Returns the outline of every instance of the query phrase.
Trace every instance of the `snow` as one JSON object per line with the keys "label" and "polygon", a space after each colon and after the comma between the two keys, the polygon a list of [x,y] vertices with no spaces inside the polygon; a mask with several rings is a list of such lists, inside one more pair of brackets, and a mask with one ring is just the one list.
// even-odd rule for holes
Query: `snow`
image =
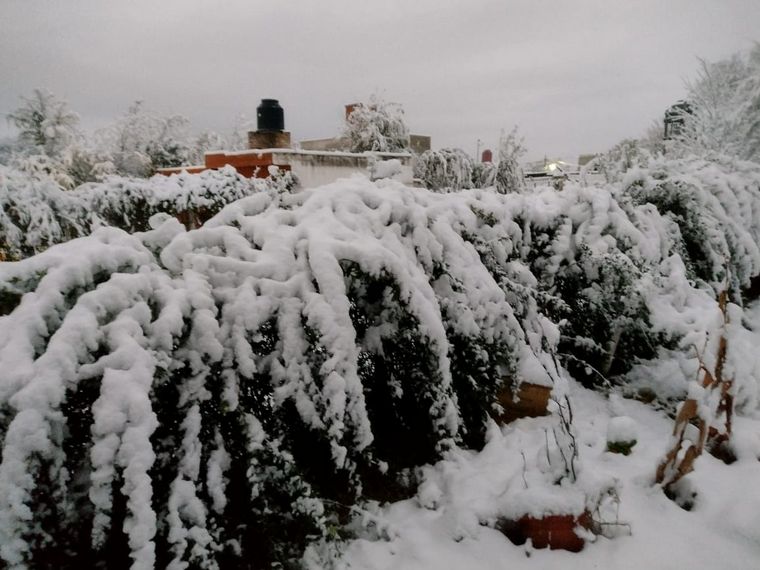
{"label": "snow", "polygon": [[[743,570],[755,567],[760,559],[760,444],[760,418],[741,418],[737,425],[739,461],[729,466],[707,454],[700,458],[694,472],[686,478],[696,496],[694,508],[688,513],[665,496],[661,489],[653,485],[654,467],[666,447],[673,421],[664,414],[632,399],[610,398],[572,384],[571,393],[580,441],[580,457],[584,473],[592,480],[587,488],[544,487],[531,468],[532,454],[543,445],[543,431],[554,421],[550,418],[522,419],[500,429],[492,426],[490,443],[479,454],[457,450],[435,466],[428,467],[416,498],[373,510],[373,527],[387,529],[383,540],[370,533],[349,543],[337,567],[367,570],[489,569],[534,567],[549,570],[573,568],[659,569],[704,568]],[[542,502],[564,512],[575,512],[587,504],[593,490],[605,490],[604,484],[611,484],[615,494],[602,495],[602,508],[595,516],[607,521],[606,536],[597,536],[579,553],[533,549],[529,543],[517,547],[493,527],[497,517],[535,511]],[[605,426],[622,417],[636,424],[638,443],[629,457],[606,452]]]}
{"label": "snow", "polygon": [[607,429],[607,442],[612,443],[628,443],[637,441],[637,429],[636,422],[631,418],[627,416],[618,416],[610,418]]}
{"label": "snow", "polygon": [[402,171],[402,164],[400,160],[396,159],[391,159],[389,160],[378,160],[371,166],[370,170],[372,179],[375,180],[386,178],[392,178],[401,173]]}
{"label": "snow", "polygon": [[[9,565],[21,566],[28,551],[46,539],[30,507],[38,490],[35,474],[45,465],[56,476],[45,491],[61,499],[61,512],[75,512],[66,470],[67,400],[92,380],[96,388],[82,473],[90,483],[85,492],[93,513],[93,545],[102,546],[113,521],[115,493],[126,496],[125,530],[134,568],[151,568],[156,561],[157,535],[165,529],[175,568],[211,561],[220,549],[224,510],[232,500],[228,479],[235,456],[220,428],[200,413],[210,401],[221,410],[241,414],[239,448],[250,455],[244,475],[254,499],[286,481],[298,494],[288,508],[325,528],[330,505],[300,476],[282,425],[241,406],[255,385],[264,411],[293,410],[286,419],[323,438],[331,470],[359,478],[354,468],[367,457],[386,468],[393,456],[372,457],[380,423],[371,421],[361,355],[381,356],[403,322],[427,358],[423,413],[441,463],[417,467],[421,482],[416,499],[385,506],[362,505],[376,530],[348,545],[343,562],[366,568],[491,567],[523,563],[527,554],[547,568],[576,564],[638,568],[677,554],[677,567],[710,563],[730,569],[758,557],[760,492],[739,497],[758,477],[758,309],[729,304],[725,323],[715,296],[723,284],[742,285],[760,272],[758,211],[740,212],[758,197],[758,169],[749,165],[684,160],[638,170],[624,185],[586,186],[567,181],[561,193],[549,187],[503,195],[484,188],[441,194],[360,176],[296,193],[257,190],[230,171],[141,182],[119,178],[89,189],[100,196],[87,201],[72,192],[77,207],[108,203],[129,218],[129,195],[147,204],[146,231],[132,234],[107,226],[23,260],[0,264],[0,286],[18,297],[18,305],[0,320],[0,407],[5,435],[0,473],[0,553]],[[687,514],[653,485],[654,472],[670,439],[673,423],[664,412],[628,399],[588,392],[571,381],[555,356],[570,324],[584,323],[594,309],[619,300],[625,312],[635,296],[649,312],[653,330],[674,337],[674,343],[618,380],[620,394],[631,395],[648,386],[666,409],[696,387],[697,349],[707,366],[714,365],[718,338],[725,333],[729,344],[726,371],[735,381],[737,464],[726,466],[706,454],[681,485],[698,493],[693,511]],[[478,453],[458,447],[466,422],[453,342],[465,342],[488,368],[494,392],[507,380],[553,386],[550,417],[522,420],[500,429],[490,424],[486,447]],[[605,518],[605,533],[577,556],[514,546],[494,529],[499,519],[586,512]],[[664,185],[679,181],[694,189],[694,213],[708,231],[707,267],[696,267],[685,257],[678,215],[654,208]],[[569,276],[585,278],[586,311],[555,323],[546,308],[573,300],[559,298],[554,285]],[[190,230],[154,209],[214,206],[240,196],[199,229]],[[169,377],[178,398],[171,417],[175,446],[167,453],[154,438],[167,412],[154,394]],[[387,282],[361,333],[353,315],[371,279]],[[607,441],[632,437],[638,442],[629,457],[606,452]],[[153,469],[167,468],[168,498],[156,502]],[[610,264],[631,280],[622,294],[603,278]],[[386,380],[398,396],[415,387],[401,375]],[[722,532],[727,505],[716,497],[743,504]],[[619,327],[630,326],[636,314],[610,315]],[[608,342],[579,336],[578,346]],[[274,339],[264,353],[255,345]]]}
{"label": "snow", "polygon": [[[461,149],[429,150],[418,159],[418,175],[433,192],[403,186],[412,156],[403,152],[330,153],[282,149],[247,150],[236,154],[269,154],[291,172],[270,168],[270,181],[242,179],[232,168],[142,180],[109,173],[149,174],[157,163],[179,163],[219,144],[219,136],[206,132],[189,147],[186,119],[147,114],[137,102],[119,123],[101,134],[105,154],[78,144],[77,118],[50,94],[39,91],[10,117],[30,147],[0,171],[0,559],[13,570],[52,563],[108,566],[111,551],[127,550],[132,568],[216,568],[241,565],[320,568],[410,569],[536,567],[548,568],[754,568],[760,566],[760,346],[760,176],[758,130],[759,47],[705,68],[690,90],[690,109],[675,140],[642,142],[624,141],[571,181],[561,173],[527,186],[517,161],[524,149],[516,130],[501,139],[498,165],[475,165]],[[409,145],[401,107],[375,98],[350,113],[346,135],[354,150],[401,151]],[[576,528],[586,546],[577,554],[514,544],[501,532],[522,521],[561,516],[592,517],[590,528]],[[546,415],[497,426],[501,400],[524,383],[551,388]],[[296,193],[296,178],[317,180],[313,162],[332,162],[322,175],[338,178],[348,157],[368,166],[367,173]]]}

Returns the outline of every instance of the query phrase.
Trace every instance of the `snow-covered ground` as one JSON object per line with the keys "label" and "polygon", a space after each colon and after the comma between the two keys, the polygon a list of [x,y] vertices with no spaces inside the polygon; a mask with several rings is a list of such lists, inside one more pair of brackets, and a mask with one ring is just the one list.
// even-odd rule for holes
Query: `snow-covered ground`
{"label": "snow-covered ground", "polygon": [[[641,402],[614,397],[609,399],[575,385],[571,389],[580,446],[580,463],[584,474],[591,472],[596,479],[614,478],[619,498],[618,526],[609,526],[616,538],[598,537],[579,553],[515,545],[488,524],[501,509],[509,508],[504,492],[523,474],[523,454],[534,454],[544,445],[544,428],[552,424],[552,417],[523,419],[499,429],[494,426],[488,446],[478,454],[458,450],[426,473],[431,483],[420,486],[429,495],[433,486],[440,495],[434,502],[421,491],[416,498],[388,506],[376,514],[390,540],[354,540],[343,557],[345,568],[364,569],[435,570],[473,568],[491,569],[529,567],[547,569],[591,568],[620,569],[725,569],[748,570],[760,566],[760,418],[737,418],[735,435],[740,459],[730,467],[706,453],[696,461],[695,471],[685,479],[697,494],[692,510],[688,512],[666,497],[659,487],[653,485],[655,467],[665,451],[674,421]],[[625,414],[637,423],[638,440],[629,456],[607,452],[605,435],[610,418]],[[519,502],[520,490],[509,494]],[[615,521],[609,510],[607,522]]]}
{"label": "snow-covered ground", "polygon": [[[539,474],[547,433],[558,422],[554,416],[521,419],[503,427],[491,426],[489,444],[479,453],[456,449],[435,466],[424,468],[424,480],[415,498],[381,507],[366,517],[374,531],[349,543],[338,567],[365,570],[419,570],[523,568],[562,569],[582,568],[625,569],[698,569],[747,570],[760,567],[760,416],[740,416],[735,419],[734,444],[738,460],[729,466],[705,452],[696,462],[694,471],[680,482],[684,497],[695,494],[691,511],[684,510],[654,485],[655,468],[667,449],[674,422],[667,414],[639,401],[604,395],[571,383],[567,388],[572,403],[579,450],[577,483],[549,487]],[[576,512],[584,502],[602,505],[593,517],[606,523],[604,536],[591,536],[581,553],[514,545],[494,527],[498,517],[540,508],[542,496],[551,511],[562,505]],[[607,439],[620,439],[622,435],[634,435],[637,442],[628,456],[607,451]],[[747,312],[754,326],[755,347],[760,345],[760,305]]]}

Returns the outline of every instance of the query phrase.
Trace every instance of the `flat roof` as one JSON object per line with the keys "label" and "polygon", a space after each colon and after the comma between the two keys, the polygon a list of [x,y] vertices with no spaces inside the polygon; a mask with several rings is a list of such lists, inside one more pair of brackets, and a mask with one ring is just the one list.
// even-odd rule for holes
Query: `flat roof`
{"label": "flat roof", "polygon": [[216,151],[209,151],[204,154],[223,154],[227,156],[263,155],[266,154],[290,154],[319,155],[353,157],[380,156],[397,157],[410,157],[412,153],[404,152],[391,152],[367,151],[359,153],[355,153],[343,151],[310,150],[279,148],[269,148],[267,149],[248,149],[240,151],[226,151],[222,150]]}

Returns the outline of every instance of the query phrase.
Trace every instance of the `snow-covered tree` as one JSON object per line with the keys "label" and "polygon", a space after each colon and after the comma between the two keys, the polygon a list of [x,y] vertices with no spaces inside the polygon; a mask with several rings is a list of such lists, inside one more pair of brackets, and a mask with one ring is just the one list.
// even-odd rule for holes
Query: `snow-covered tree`
{"label": "snow-covered tree", "polygon": [[605,179],[608,183],[619,183],[624,177],[627,172],[635,167],[643,167],[652,156],[647,146],[635,139],[625,139],[607,151],[596,156],[592,161],[591,166],[603,175]]}
{"label": "snow-covered tree", "polygon": [[204,164],[205,153],[210,151],[227,149],[232,150],[224,136],[212,131],[207,131],[202,132],[192,140],[192,146],[188,156],[188,159],[191,164]]}
{"label": "snow-covered tree", "polygon": [[492,162],[479,162],[475,161],[473,164],[472,179],[473,188],[482,188],[493,187],[496,181],[497,165]]}
{"label": "snow-covered tree", "polygon": [[17,142],[14,138],[10,137],[4,137],[0,139],[0,164],[8,164],[13,154],[16,152]]}
{"label": "snow-covered tree", "polygon": [[499,159],[495,176],[495,188],[501,194],[522,191],[525,187],[525,182],[524,175],[520,166],[520,160],[525,152],[525,148],[523,144],[523,140],[519,134],[516,126],[508,135],[502,135],[499,146]]}
{"label": "snow-covered tree", "polygon": [[399,104],[385,101],[377,96],[372,96],[368,102],[357,104],[347,118],[345,134],[352,152],[363,152],[367,151],[384,152],[401,152],[409,149],[409,133],[403,117],[403,108]]}
{"label": "snow-covered tree", "polygon": [[228,136],[226,148],[230,150],[247,150],[249,147],[248,132],[255,129],[256,125],[256,121],[249,119],[245,114],[241,114],[236,117],[231,131]]}
{"label": "snow-covered tree", "polygon": [[8,119],[19,131],[19,140],[28,147],[31,153],[42,154],[54,159],[58,158],[80,135],[78,128],[79,116],[70,110],[67,103],[48,91],[35,88],[31,97],[22,97],[23,105],[8,115]]}
{"label": "snow-covered tree", "polygon": [[191,146],[188,120],[180,115],[162,116],[146,109],[142,101],[138,101],[131,105],[127,112],[119,121],[98,133],[99,146],[108,150],[112,157],[117,173],[130,176],[146,177],[152,174],[156,168],[178,166],[188,163],[192,151]]}
{"label": "snow-covered tree", "polygon": [[84,136],[78,129],[79,116],[68,108],[67,103],[48,91],[36,90],[31,98],[24,98],[24,105],[7,116],[9,121],[19,129],[18,144],[9,147],[8,156],[3,162],[33,177],[46,176],[53,178],[62,187],[70,189],[86,182],[99,180],[112,170],[109,158],[102,153],[90,150]]}
{"label": "snow-covered tree", "polygon": [[702,62],[701,73],[688,86],[688,100],[691,110],[683,112],[683,132],[677,137],[676,146],[686,151],[701,154],[707,152],[723,154],[760,163],[760,43],[747,53],[736,54],[727,59],[713,63]]}
{"label": "snow-covered tree", "polygon": [[462,150],[457,148],[444,148],[439,150],[427,150],[417,158],[414,171],[414,176],[422,181],[426,188],[438,191],[455,191],[473,187],[473,159]]}
{"label": "snow-covered tree", "polygon": [[106,152],[100,151],[84,145],[74,144],[69,150],[64,163],[66,171],[72,182],[72,187],[76,187],[89,182],[102,182],[106,177],[115,173],[116,169],[111,156]]}

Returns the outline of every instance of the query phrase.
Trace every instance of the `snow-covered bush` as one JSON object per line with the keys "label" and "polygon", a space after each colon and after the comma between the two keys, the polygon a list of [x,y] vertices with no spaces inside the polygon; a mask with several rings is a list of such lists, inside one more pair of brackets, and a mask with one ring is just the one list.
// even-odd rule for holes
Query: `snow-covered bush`
{"label": "snow-covered bush", "polygon": [[708,159],[692,157],[676,159],[661,156],[648,160],[642,167],[631,168],[622,178],[624,193],[637,204],[651,204],[671,222],[671,234],[691,279],[699,279],[717,288],[724,280],[729,269],[734,300],[740,301],[739,288],[748,286],[752,278],[760,274],[760,165],[725,156]]}
{"label": "snow-covered bush", "polygon": [[351,152],[363,152],[367,151],[382,152],[402,152],[409,149],[409,134],[403,116],[403,108],[397,103],[386,102],[377,96],[373,96],[368,103],[360,103],[354,106],[346,121],[345,135],[349,142]]}
{"label": "snow-covered bush", "polygon": [[636,444],[638,439],[636,422],[631,418],[627,416],[618,416],[610,419],[607,430],[606,443],[607,441],[607,451],[614,453],[620,453],[624,455],[629,455],[632,449]]}
{"label": "snow-covered bush", "polygon": [[0,251],[6,259],[15,259],[32,255],[43,250],[52,245],[88,234],[90,227],[88,205],[64,190],[50,177],[48,172],[33,172],[0,166]]}
{"label": "snow-covered bush", "polygon": [[438,150],[427,150],[416,159],[414,176],[422,181],[426,188],[437,191],[455,191],[473,187],[473,159],[462,150],[457,148],[445,148]]}
{"label": "snow-covered bush", "polygon": [[8,162],[10,168],[17,171],[25,176],[35,179],[47,179],[62,189],[67,190],[74,188],[75,184],[74,179],[70,176],[64,160],[60,158],[52,158],[44,154],[39,154],[17,153],[12,156]]}
{"label": "snow-covered bush", "polygon": [[0,396],[5,459],[0,467],[0,553],[10,566],[56,559],[90,566],[119,552],[133,557],[136,567],[185,562],[231,567],[240,559],[268,564],[297,557],[309,536],[327,536],[358,496],[391,496],[407,468],[432,460],[461,437],[481,444],[489,407],[504,375],[515,369],[523,332],[503,291],[462,236],[467,228],[475,232],[480,222],[465,196],[457,202],[390,183],[382,188],[357,180],[294,195],[262,193],[232,204],[199,231],[186,232],[172,219],[151,231],[131,236],[112,227],[50,249],[38,256],[2,266],[2,287],[24,297],[0,327],[0,365],[8,368]]}
{"label": "snow-covered bush", "polygon": [[72,145],[68,150],[64,163],[64,167],[67,174],[71,180],[70,188],[75,188],[89,182],[102,182],[106,177],[115,173],[116,168],[112,161],[112,157],[108,154],[80,145]]}
{"label": "snow-covered bush", "polygon": [[536,299],[542,312],[562,326],[558,352],[564,363],[576,377],[590,384],[605,384],[608,379],[625,373],[638,359],[652,358],[661,348],[675,348],[689,329],[677,320],[656,318],[652,306],[664,283],[672,278],[674,254],[685,267],[692,284],[678,278],[682,293],[695,284],[707,288],[708,300],[724,279],[728,267],[735,301],[741,302],[741,289],[760,273],[757,262],[760,251],[760,166],[735,160],[669,159],[661,157],[631,170],[615,185],[583,187],[570,183],[562,193],[541,187],[523,198],[513,197],[510,204],[525,203],[531,205],[509,215],[492,211],[487,217],[497,223],[518,224],[523,230],[521,259],[527,263],[536,281]]}
{"label": "snow-covered bush", "polygon": [[170,176],[156,176],[150,179],[111,177],[103,184],[87,186],[77,191],[89,204],[93,215],[100,224],[112,225],[131,232],[149,230],[149,218],[161,212],[180,217],[187,227],[197,227],[229,203],[258,191],[263,191],[270,186],[265,180],[243,178],[231,166],[217,170],[207,170],[196,175],[184,173]]}
{"label": "snow-covered bush", "polygon": [[[480,232],[478,239],[490,245],[498,235],[513,235],[508,250],[499,253],[501,258],[517,256],[531,276],[532,295],[540,310],[561,326],[558,350],[563,362],[578,378],[593,384],[605,383],[608,376],[625,372],[635,359],[653,357],[657,347],[665,340],[664,335],[650,330],[646,286],[658,271],[658,263],[673,249],[673,241],[667,231],[667,225],[651,206],[622,206],[618,203],[619,191],[614,187],[581,187],[576,184],[569,184],[561,194],[550,187],[540,187],[531,193],[509,194],[507,199],[497,197],[497,204],[510,204],[509,210],[483,210],[483,217],[495,233]],[[491,268],[492,262],[484,257],[484,262]]]}
{"label": "snow-covered bush", "polygon": [[242,177],[232,168],[204,172],[198,175],[179,174],[168,177],[158,176],[148,180],[111,176],[101,183],[83,185],[75,190],[67,191],[57,184],[46,169],[29,167],[25,170],[0,166],[0,247],[7,257],[15,259],[39,253],[51,245],[86,235],[99,225],[112,225],[131,232],[148,230],[150,217],[161,212],[176,216],[188,227],[197,227],[215,214],[225,205],[253,193],[287,188],[291,182],[289,174],[266,180],[253,180]]}
{"label": "snow-covered bush", "polygon": [[[170,224],[132,238],[108,229],[7,268],[3,282],[18,295],[33,290],[5,320],[9,325],[43,312],[56,329],[7,338],[8,357],[27,359],[7,387],[7,434],[25,429],[24,398],[40,403],[50,437],[32,454],[21,440],[6,437],[7,455],[19,459],[6,467],[9,488],[30,500],[32,490],[15,474],[34,472],[66,460],[67,433],[62,426],[78,420],[95,435],[69,471],[92,486],[73,490],[69,481],[44,482],[34,496],[67,495],[76,505],[59,508],[88,513],[82,506],[94,501],[95,550],[83,549],[97,559],[105,545],[126,547],[116,528],[144,525],[130,547],[135,558],[154,548],[160,560],[206,557],[229,564],[238,546],[245,557],[268,561],[293,558],[310,535],[321,536],[340,526],[345,507],[362,498],[396,497],[410,467],[433,460],[454,442],[482,446],[487,416],[503,383],[551,379],[556,372],[552,353],[560,339],[557,327],[539,312],[557,296],[545,278],[574,263],[575,249],[583,244],[598,256],[615,252],[614,240],[631,239],[630,256],[657,262],[666,235],[646,239],[605,189],[570,188],[559,195],[548,187],[535,194],[501,194],[476,190],[444,195],[355,179],[299,194],[259,194],[229,206],[201,230],[185,233]],[[118,485],[128,497],[148,492],[130,479],[126,452],[131,426],[138,430],[149,466],[138,475],[164,503],[150,502],[153,515],[116,501]],[[130,393],[151,410],[126,423],[104,423],[123,405],[122,376],[142,378]],[[7,524],[9,540],[26,537],[42,553],[45,538],[26,531],[28,524],[18,517]],[[65,292],[66,304],[52,298],[45,310],[37,299],[47,289]],[[82,247],[123,251],[101,259],[94,253],[69,255]],[[74,293],[55,281],[65,275],[85,280]],[[66,377],[23,373],[48,363]],[[121,360],[136,344],[144,356]],[[43,347],[39,356],[12,343]],[[137,361],[143,372],[117,372]],[[48,381],[66,389],[48,393]],[[549,227],[560,237],[546,242]]]}

